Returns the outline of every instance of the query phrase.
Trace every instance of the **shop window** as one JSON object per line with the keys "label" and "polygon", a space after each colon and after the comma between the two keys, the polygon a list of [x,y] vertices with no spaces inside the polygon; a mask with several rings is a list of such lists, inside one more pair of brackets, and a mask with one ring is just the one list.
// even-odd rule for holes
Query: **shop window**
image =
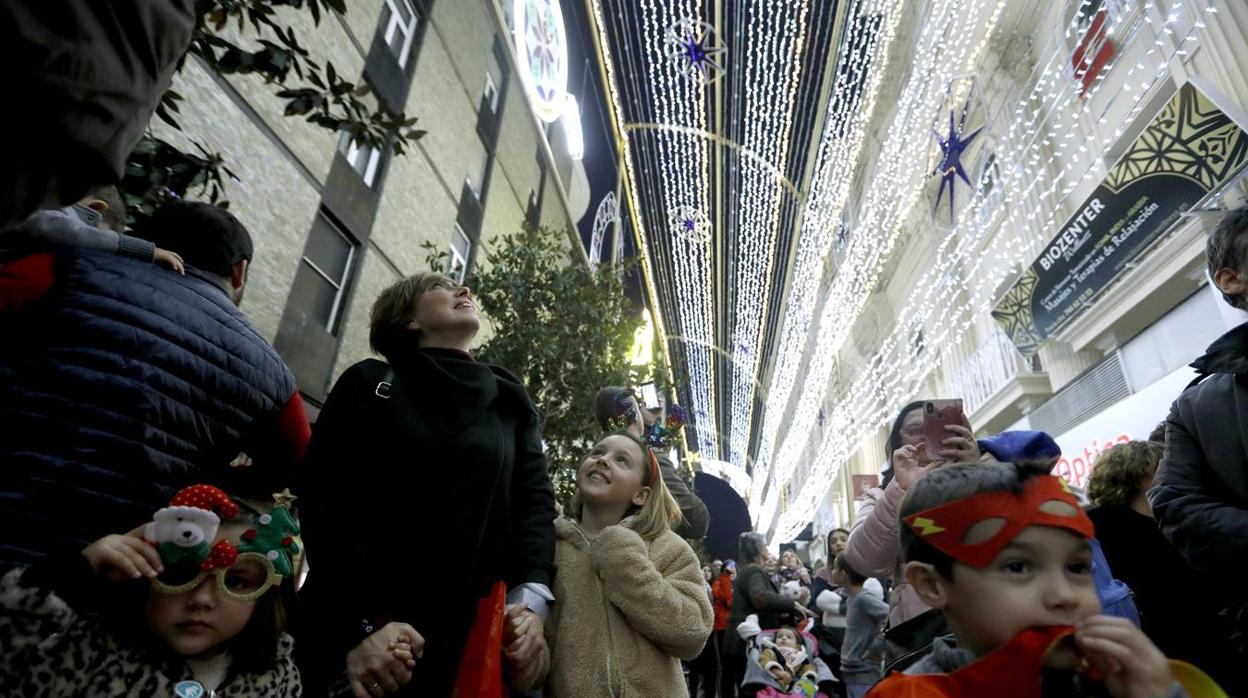
{"label": "shop window", "polygon": [[406,67],[419,17],[410,0],[385,0],[382,10],[379,26],[383,40],[391,50],[401,67]]}

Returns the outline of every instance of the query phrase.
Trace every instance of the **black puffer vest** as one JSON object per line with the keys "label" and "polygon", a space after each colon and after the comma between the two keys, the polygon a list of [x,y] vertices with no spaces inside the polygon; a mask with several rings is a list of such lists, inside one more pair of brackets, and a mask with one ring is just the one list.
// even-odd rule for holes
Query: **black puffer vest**
{"label": "black puffer vest", "polygon": [[124,532],[142,523],[180,487],[196,482],[220,482],[260,421],[274,419],[295,390],[294,377],[269,343],[256,332],[221,288],[190,273],[184,277],[149,263],[100,252],[71,250],[56,256],[54,285],[45,297],[14,316],[0,318],[4,331],[0,346],[0,537],[0,565],[36,560],[52,549],[83,545],[108,532]]}

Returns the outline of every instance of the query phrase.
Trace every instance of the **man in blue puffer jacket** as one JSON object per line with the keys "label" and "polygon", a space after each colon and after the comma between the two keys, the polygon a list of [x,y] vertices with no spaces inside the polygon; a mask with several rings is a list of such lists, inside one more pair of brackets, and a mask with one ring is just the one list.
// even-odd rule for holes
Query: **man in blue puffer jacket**
{"label": "man in blue puffer jacket", "polygon": [[[0,434],[0,567],[33,562],[54,551],[79,550],[103,533],[137,527],[181,487],[202,481],[242,495],[265,498],[287,484],[303,454],[310,431],[293,375],[269,343],[257,333],[239,309],[253,248],[248,231],[227,211],[204,203],[175,202],[155,212],[142,237],[182,256],[187,268],[185,276],[144,261],[111,253],[76,248],[24,256],[0,267]],[[254,463],[247,467],[231,467],[242,452]]]}

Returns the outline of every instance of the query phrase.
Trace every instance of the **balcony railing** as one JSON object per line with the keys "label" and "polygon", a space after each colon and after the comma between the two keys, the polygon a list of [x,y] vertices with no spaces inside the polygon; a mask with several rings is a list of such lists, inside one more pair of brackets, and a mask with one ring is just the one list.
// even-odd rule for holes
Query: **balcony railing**
{"label": "balcony railing", "polygon": [[961,364],[950,378],[951,394],[963,399],[965,412],[972,415],[1010,382],[1023,373],[1032,374],[1041,372],[1038,355],[1030,362],[1024,360],[1008,337],[998,329],[994,329],[994,333]]}

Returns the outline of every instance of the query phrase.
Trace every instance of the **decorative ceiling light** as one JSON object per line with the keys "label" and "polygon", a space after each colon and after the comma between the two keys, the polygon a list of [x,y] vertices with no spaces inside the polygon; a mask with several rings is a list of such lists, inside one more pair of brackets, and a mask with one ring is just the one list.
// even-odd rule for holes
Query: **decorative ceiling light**
{"label": "decorative ceiling light", "polygon": [[779,498],[771,500],[771,507],[761,507],[771,472],[771,455],[803,358],[826,261],[833,238],[832,232],[844,218],[844,205],[851,191],[852,176],[864,148],[866,124],[875,107],[878,91],[889,62],[890,48],[906,3],[887,0],[858,0],[848,10],[849,22],[840,48],[833,94],[847,96],[829,101],[810,190],[803,213],[796,260],[785,307],[780,339],[776,344],[771,381],[752,476],[750,511],[754,521],[770,521]]}
{"label": "decorative ceiling light", "polygon": [[851,233],[844,259],[823,300],[823,308],[807,368],[807,381],[802,385],[795,408],[789,413],[791,395],[771,393],[778,400],[769,406],[767,420],[778,426],[783,421],[787,435],[773,454],[759,452],[758,460],[770,465],[771,473],[756,473],[756,478],[772,476],[776,483],[788,483],[808,443],[829,382],[834,361],[873,289],[902,232],[898,217],[904,217],[918,197],[925,170],[916,171],[913,163],[925,161],[929,145],[930,116],[945,95],[944,86],[966,65],[971,43],[984,31],[991,31],[1005,2],[999,1],[995,12],[988,13],[985,0],[965,2],[948,0],[935,3],[925,30],[920,34],[910,75],[898,97],[897,107],[860,204],[859,226]]}
{"label": "decorative ceiling light", "polygon": [[711,222],[706,213],[691,206],[680,206],[669,215],[669,220],[672,233],[677,236],[695,244],[705,244],[711,241]]}
{"label": "decorative ceiling light", "polygon": [[938,209],[947,186],[949,193],[950,222],[954,222],[955,208],[955,177],[959,177],[970,187],[971,183],[962,165],[961,156],[973,140],[978,136],[982,129],[977,129],[965,138],[960,135],[965,128],[970,99],[963,111],[961,118],[955,128],[955,114],[952,109],[949,114],[949,126],[947,138],[934,131],[933,134],[940,146],[942,158],[933,174],[941,175],[941,183],[934,210]]}
{"label": "decorative ceiling light", "polygon": [[[1100,122],[1091,109],[1099,81],[1086,101],[1078,99],[1079,83],[1065,84],[1069,79],[1065,55],[1059,51],[1049,59],[1031,95],[1022,100],[998,150],[1002,161],[1018,163],[1006,169],[999,185],[1004,191],[987,198],[981,190],[973,198],[964,221],[948,232],[937,249],[937,257],[914,286],[930,289],[927,293],[913,295],[898,315],[897,329],[886,339],[848,390],[837,396],[831,419],[846,426],[838,441],[825,437],[815,449],[812,470],[776,526],[774,540],[789,540],[805,527],[845,460],[909,398],[928,374],[946,359],[941,351],[915,356],[909,352],[912,328],[921,324],[932,330],[931,347],[957,344],[976,318],[990,312],[996,301],[996,289],[1032,260],[1036,246],[1044,241],[1063,210],[1062,199],[1099,159],[1075,154],[1053,168],[1055,157],[1042,164],[1026,156],[1048,141],[1067,140],[1079,132],[1080,123]],[[1171,56],[1157,58],[1154,75],[1141,63],[1126,72],[1125,82],[1142,70],[1151,88],[1168,73],[1170,62],[1195,39],[1195,28],[1180,40],[1176,39]],[[1099,115],[1103,118],[1119,98],[1132,100],[1130,110],[1120,121],[1130,123],[1142,112],[1146,90],[1114,94]],[[1129,54],[1131,40],[1144,38],[1138,16],[1124,33],[1121,19],[1111,28],[1117,36],[1125,33],[1123,55]],[[1120,129],[1091,138],[1092,152],[1104,152],[1121,134]],[[1049,83],[1059,86],[1052,100],[1043,100],[1043,108],[1031,109],[1052,88]],[[953,268],[961,273],[943,273]]]}
{"label": "decorative ceiling light", "polygon": [[574,160],[579,161],[584,158],[584,138],[583,134],[580,108],[576,97],[571,94],[565,94],[565,109],[559,118],[565,137],[569,156]]}
{"label": "decorative ceiling light", "polygon": [[568,79],[568,47],[566,30],[559,0],[513,0],[514,35],[519,72],[529,92],[534,110],[543,121],[553,124],[564,113]]}
{"label": "decorative ceiling light", "polygon": [[688,78],[705,84],[715,81],[724,74],[725,70],[717,57],[726,51],[726,47],[720,42],[713,27],[709,23],[689,18],[682,18],[666,29],[664,46],[666,57],[679,66],[682,73]]}
{"label": "decorative ceiling light", "polygon": [[618,203],[614,192],[608,192],[601,200],[594,217],[589,255],[590,262],[596,266],[601,263],[601,257],[602,245],[609,230],[614,226],[619,230],[618,226],[620,221]]}
{"label": "decorative ceiling light", "polygon": [[744,115],[740,139],[742,150],[758,155],[740,162],[735,232],[736,254],[728,267],[732,275],[734,324],[731,330],[735,356],[732,365],[729,448],[731,462],[743,469],[747,463],[755,404],[755,390],[760,357],[756,349],[762,341],[763,326],[771,296],[770,280],[775,266],[776,243],[785,205],[797,206],[773,173],[787,171],[797,92],[803,71],[802,55],[806,37],[808,6],[807,0],[789,0],[785,2],[758,1],[740,9],[747,17],[740,41],[753,49],[744,58]]}

